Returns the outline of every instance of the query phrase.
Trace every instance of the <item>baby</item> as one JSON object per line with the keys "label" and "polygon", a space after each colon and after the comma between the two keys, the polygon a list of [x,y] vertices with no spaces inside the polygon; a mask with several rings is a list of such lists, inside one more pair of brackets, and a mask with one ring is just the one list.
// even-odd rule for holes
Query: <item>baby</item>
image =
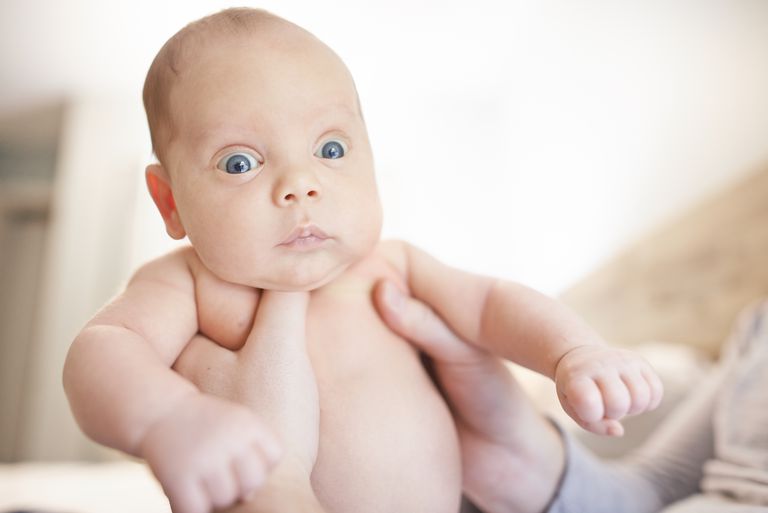
{"label": "baby", "polygon": [[[621,434],[617,418],[655,408],[662,397],[658,378],[642,359],[627,351],[605,347],[600,338],[560,304],[522,286],[452,269],[409,244],[397,241],[379,242],[381,215],[370,146],[353,79],[341,60],[325,45],[303,29],[259,9],[230,9],[194,22],[172,37],[156,56],[145,81],[144,100],[158,164],[147,166],[147,184],[170,236],[192,244],[142,266],[119,295],[86,325],[71,347],[64,372],[65,387],[76,419],[86,434],[101,443],[147,460],[177,513],[195,513],[233,506],[268,487],[268,478],[289,461],[287,476],[299,476],[296,493],[314,493],[318,506],[334,513],[457,512],[463,487],[459,443],[450,411],[433,385],[413,347],[390,331],[378,316],[371,295],[375,283],[386,278],[431,305],[454,330],[472,344],[553,378],[565,410],[585,428],[604,434]],[[308,429],[319,424],[319,436],[308,436]]]}

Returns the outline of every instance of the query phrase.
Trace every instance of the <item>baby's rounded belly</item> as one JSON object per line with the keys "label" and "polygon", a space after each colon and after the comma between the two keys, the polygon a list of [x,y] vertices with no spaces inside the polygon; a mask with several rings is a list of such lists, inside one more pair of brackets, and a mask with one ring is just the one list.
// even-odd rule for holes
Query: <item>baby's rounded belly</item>
{"label": "baby's rounded belly", "polygon": [[368,334],[349,341],[351,327],[337,326],[322,330],[323,336],[312,341],[311,353],[319,386],[321,413],[319,457],[312,476],[314,487],[322,503],[335,513],[456,513],[459,508],[461,489],[461,470],[457,434],[448,408],[429,379],[412,347],[384,328],[374,323],[365,330]]}

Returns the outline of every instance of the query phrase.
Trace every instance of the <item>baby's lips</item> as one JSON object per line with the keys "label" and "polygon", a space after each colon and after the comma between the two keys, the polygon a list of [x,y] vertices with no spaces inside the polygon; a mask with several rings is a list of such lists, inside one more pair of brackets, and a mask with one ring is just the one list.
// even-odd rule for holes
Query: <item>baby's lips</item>
{"label": "baby's lips", "polygon": [[315,237],[316,238],[322,240],[329,238],[328,235],[315,224],[310,223],[308,224],[298,225],[290,232],[280,244],[281,245],[289,245],[301,238]]}

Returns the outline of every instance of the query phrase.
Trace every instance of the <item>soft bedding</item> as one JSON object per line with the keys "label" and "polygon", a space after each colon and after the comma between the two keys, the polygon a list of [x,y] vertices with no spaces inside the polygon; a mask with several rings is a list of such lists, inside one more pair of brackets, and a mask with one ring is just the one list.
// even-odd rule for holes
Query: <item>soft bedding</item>
{"label": "soft bedding", "polygon": [[169,502],[145,465],[131,461],[120,461],[105,463],[29,463],[0,465],[0,512],[28,511],[51,513],[170,513]]}

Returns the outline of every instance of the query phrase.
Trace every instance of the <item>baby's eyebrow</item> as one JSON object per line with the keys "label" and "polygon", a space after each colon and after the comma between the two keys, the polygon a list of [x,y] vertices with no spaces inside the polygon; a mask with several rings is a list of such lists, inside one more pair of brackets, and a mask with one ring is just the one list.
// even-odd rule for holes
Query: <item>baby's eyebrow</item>
{"label": "baby's eyebrow", "polygon": [[253,127],[239,126],[230,123],[221,123],[213,126],[206,126],[195,129],[191,129],[188,137],[189,141],[195,144],[201,144],[204,142],[212,140],[233,138],[238,139],[242,138],[242,134],[250,134],[254,133]]}
{"label": "baby's eyebrow", "polygon": [[[201,146],[214,146],[226,143],[244,143],[244,140],[257,136],[258,132],[257,127],[252,124],[238,124],[232,121],[225,121],[212,124],[205,124],[189,127],[184,137],[189,143],[200,149],[205,149]],[[354,108],[346,102],[330,102],[308,112],[308,116],[320,124],[326,124],[331,120],[338,120],[349,121],[361,118]]]}

